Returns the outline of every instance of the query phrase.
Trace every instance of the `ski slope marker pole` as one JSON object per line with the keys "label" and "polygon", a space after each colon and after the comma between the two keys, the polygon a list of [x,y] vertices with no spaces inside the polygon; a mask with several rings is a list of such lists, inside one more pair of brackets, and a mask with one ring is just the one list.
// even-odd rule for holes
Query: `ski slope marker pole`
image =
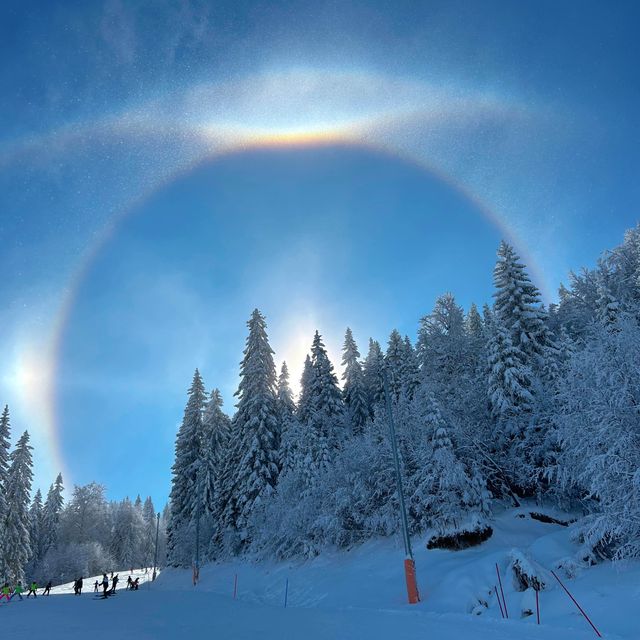
{"label": "ski slope marker pole", "polygon": [[238,577],[236,572],[234,579],[234,585],[233,598],[236,599],[237,591],[237,589]]}
{"label": "ski slope marker pole", "polygon": [[494,585],[494,588],[499,606],[501,614],[501,616],[504,620],[504,613],[497,586]]}
{"label": "ski slope marker pole", "polygon": [[594,630],[598,637],[602,637],[600,633],[588,616],[582,608],[571,594],[563,583],[553,570],[551,570],[551,573],[561,586],[585,618],[589,623]]}
{"label": "ski slope marker pole", "polygon": [[505,614],[505,616],[508,620],[508,612],[502,584],[498,565],[496,562],[496,570],[499,584],[503,602]]}
{"label": "ski slope marker pole", "polygon": [[288,597],[288,592],[289,580],[288,578],[286,579],[285,588],[284,606],[286,609],[287,605]]}
{"label": "ski slope marker pole", "polygon": [[537,620],[537,624],[540,625],[540,618],[539,597],[539,590],[535,588],[536,606]]}

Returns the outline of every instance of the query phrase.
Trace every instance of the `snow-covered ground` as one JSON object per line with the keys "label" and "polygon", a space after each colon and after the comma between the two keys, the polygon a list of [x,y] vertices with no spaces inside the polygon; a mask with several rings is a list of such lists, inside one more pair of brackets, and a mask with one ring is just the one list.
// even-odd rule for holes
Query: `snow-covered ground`
{"label": "snow-covered ground", "polygon": [[[152,569],[138,569],[114,572],[114,575],[118,574],[119,578],[116,590],[125,589],[128,576],[131,576],[132,580],[139,579],[139,589],[145,583],[151,581],[152,573]],[[55,586],[51,590],[51,595],[64,595],[73,594],[74,581]],[[83,593],[93,592],[94,588],[94,584],[96,580],[100,583],[102,580],[102,575],[83,578]],[[40,585],[39,593],[42,593],[42,587],[45,585]],[[111,587],[111,573],[107,573],[110,580]],[[100,585],[100,592],[102,592],[102,588]]]}
{"label": "snow-covered ground", "polygon": [[[191,571],[166,570],[157,581],[135,592],[124,592],[107,600],[94,599],[90,591],[81,597],[64,596],[2,605],[0,615],[3,637],[46,637],[51,640],[73,637],[77,633],[106,633],[116,627],[118,638],[155,638],[206,637],[271,640],[292,638],[323,639],[432,638],[446,640],[455,638],[545,640],[596,638],[594,632],[547,570],[554,567],[559,560],[574,553],[567,527],[530,520],[527,509],[509,510],[496,518],[494,536],[482,546],[461,552],[427,551],[421,540],[414,540],[416,562],[423,603],[412,606],[405,603],[403,555],[396,540],[373,541],[349,552],[334,552],[308,562],[269,564],[231,563],[203,567],[198,587],[191,586]],[[558,573],[606,638],[640,639],[637,608],[640,603],[640,562],[614,566],[606,564],[581,571],[575,578],[564,580],[565,573]],[[516,548],[536,569],[547,587],[540,593],[541,625],[537,626],[535,615],[522,617],[522,610],[535,608],[534,592],[517,590],[513,572],[508,568]],[[510,620],[502,620],[494,590],[496,582],[495,562],[500,568]],[[287,579],[289,584],[287,609],[283,606]],[[237,574],[237,599],[232,598]]]}

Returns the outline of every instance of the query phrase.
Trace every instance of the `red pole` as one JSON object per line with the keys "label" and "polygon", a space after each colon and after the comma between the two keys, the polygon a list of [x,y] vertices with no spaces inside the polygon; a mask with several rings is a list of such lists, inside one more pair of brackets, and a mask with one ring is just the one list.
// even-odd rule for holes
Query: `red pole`
{"label": "red pole", "polygon": [[235,574],[234,581],[234,587],[233,598],[236,599],[237,591],[237,586],[238,578],[237,574]]}
{"label": "red pole", "polygon": [[552,574],[559,583],[570,598],[594,630],[598,637],[602,637],[600,633],[593,623],[589,618],[585,612],[578,603],[565,586],[553,570],[550,570]]}
{"label": "red pole", "polygon": [[494,587],[498,602],[502,618],[504,619],[504,613],[502,605],[498,591],[497,586],[494,585]]}
{"label": "red pole", "polygon": [[409,603],[412,604],[418,603],[420,600],[417,584],[416,577],[415,563],[413,559],[407,558],[404,563],[406,583]]}
{"label": "red pole", "polygon": [[537,624],[539,625],[540,623],[540,618],[539,599],[539,594],[538,589],[535,590],[536,600]]}
{"label": "red pole", "polygon": [[503,602],[504,606],[505,616],[508,620],[508,612],[506,602],[506,598],[505,600],[501,579],[497,562],[496,565],[496,570],[498,579]]}

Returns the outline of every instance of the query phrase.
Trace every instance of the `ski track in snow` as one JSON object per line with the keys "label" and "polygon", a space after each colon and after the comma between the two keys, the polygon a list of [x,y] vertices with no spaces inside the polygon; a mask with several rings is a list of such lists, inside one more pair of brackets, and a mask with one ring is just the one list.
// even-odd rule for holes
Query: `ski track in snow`
{"label": "ski track in snow", "polygon": [[[331,552],[308,562],[286,563],[228,563],[203,566],[199,585],[193,588],[189,570],[165,570],[156,583],[143,584],[137,592],[124,591],[128,571],[120,571],[119,594],[107,600],[96,599],[92,591],[95,577],[85,579],[85,594],[73,597],[71,584],[54,588],[56,596],[0,605],[0,627],[2,638],[45,637],[49,640],[115,632],[120,639],[203,637],[239,640],[334,639],[403,639],[580,640],[597,636],[554,580],[540,594],[542,625],[535,625],[535,615],[521,618],[521,612],[535,604],[533,591],[517,592],[513,574],[508,569],[510,551],[516,547],[546,571],[558,560],[575,552],[567,528],[516,516],[529,513],[527,508],[506,511],[496,518],[494,536],[480,547],[459,552],[427,551],[417,537],[414,541],[417,570],[423,602],[413,607],[405,603],[402,555],[396,540],[374,540],[348,552]],[[583,570],[576,578],[564,581],[606,638],[632,640],[640,638],[640,625],[636,617],[640,594],[640,563],[628,563],[618,566],[607,564]],[[510,620],[501,619],[495,594],[488,593],[495,586],[495,562],[500,565]],[[478,597],[487,602],[480,615],[470,614],[478,604]],[[283,608],[285,580],[289,579],[288,608]],[[232,597],[235,574],[239,576],[237,600]],[[151,573],[135,572],[143,581]]]}

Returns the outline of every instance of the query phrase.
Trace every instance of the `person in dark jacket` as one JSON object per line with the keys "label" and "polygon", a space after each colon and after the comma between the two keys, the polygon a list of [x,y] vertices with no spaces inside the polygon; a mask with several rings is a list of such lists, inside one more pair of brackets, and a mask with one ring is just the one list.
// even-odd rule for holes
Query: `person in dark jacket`
{"label": "person in dark jacket", "polygon": [[102,581],[103,593],[103,597],[106,598],[108,597],[108,593],[109,581],[108,577],[106,573],[105,574],[104,572]]}
{"label": "person in dark jacket", "polygon": [[48,596],[50,595],[50,591],[52,587],[52,582],[50,579],[47,584],[44,590],[43,595],[47,595]]}
{"label": "person in dark jacket", "polygon": [[113,577],[112,584],[111,593],[114,594],[116,593],[116,589],[119,578],[118,574],[117,574]]}

